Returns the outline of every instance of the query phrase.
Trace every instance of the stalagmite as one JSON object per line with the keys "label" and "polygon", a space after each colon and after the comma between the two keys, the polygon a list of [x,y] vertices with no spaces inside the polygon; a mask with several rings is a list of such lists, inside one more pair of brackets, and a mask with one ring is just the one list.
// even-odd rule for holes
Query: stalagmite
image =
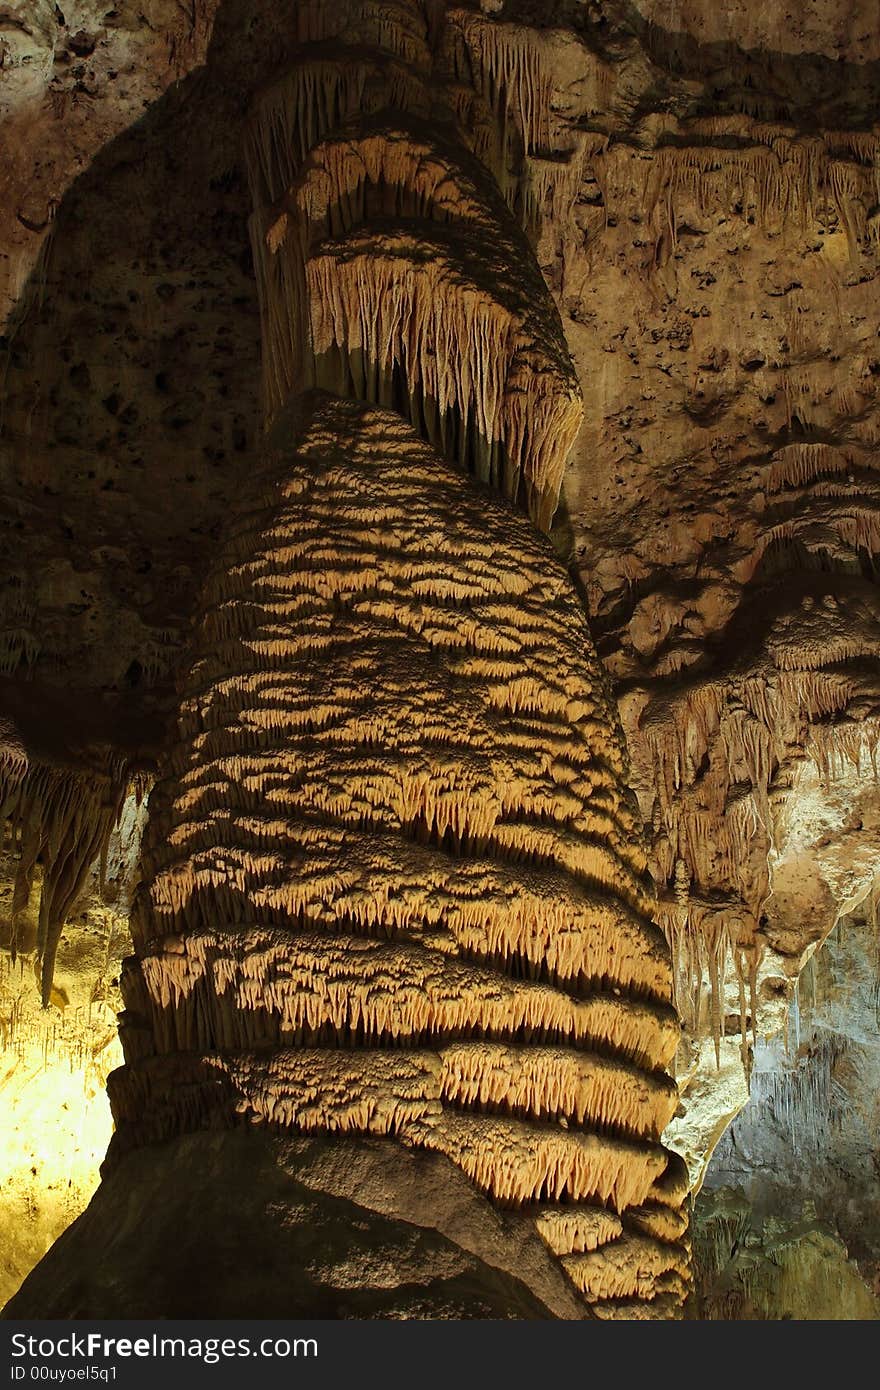
{"label": "stalagmite", "polygon": [[[183,687],[178,738],[153,799],[144,852],[145,883],[133,918],[140,960],[123,977],[128,1068],[113,1078],[117,1152],[177,1132],[196,1114],[205,1125],[241,1114],[304,1130],[390,1135],[449,1158],[501,1203],[588,1202],[616,1217],[651,1201],[670,1160],[657,1141],[677,1102],[663,1071],[677,1044],[668,962],[655,926],[630,799],[621,786],[622,754],[599,670],[584,641],[583,620],[563,573],[528,522],[444,463],[399,418],[378,408],[319,394],[275,425],[275,454],[255,482],[206,588],[192,666]],[[551,1208],[543,1210],[538,1229],[555,1232]],[[632,1286],[648,1298],[647,1275]]]}
{"label": "stalagmite", "polygon": [[[254,204],[253,236],[262,312],[269,442],[213,555],[179,689],[178,716],[152,797],[132,924],[135,952],[122,973],[124,1065],[109,1082],[117,1128],[105,1166],[109,1178],[142,1147],[204,1130],[331,1136],[341,1146],[365,1139],[414,1152],[484,1196],[488,1211],[528,1223],[530,1237],[585,1317],[640,1302],[675,1317],[688,1290],[682,1166],[660,1141],[678,1098],[667,1072],[680,1038],[668,948],[662,935],[619,724],[578,596],[546,538],[584,408],[559,319],[526,240],[486,168],[463,145],[448,92],[466,79],[440,32],[438,7],[397,0],[351,0],[336,7],[303,3],[295,65],[258,99],[247,144]],[[529,153],[549,143],[550,73],[522,33],[457,10],[451,20],[479,55],[488,99],[515,112]]]}

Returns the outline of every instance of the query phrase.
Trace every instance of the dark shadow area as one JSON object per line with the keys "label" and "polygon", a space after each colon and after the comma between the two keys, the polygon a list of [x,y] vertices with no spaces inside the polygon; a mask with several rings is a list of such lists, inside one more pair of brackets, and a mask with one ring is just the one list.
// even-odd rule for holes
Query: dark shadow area
{"label": "dark shadow area", "polygon": [[[169,704],[173,668],[203,572],[241,481],[253,465],[261,435],[259,314],[247,230],[250,203],[241,157],[242,132],[253,92],[294,46],[295,9],[269,0],[227,0],[218,13],[206,65],[173,87],[137,123],[105,147],[70,189],[57,214],[49,256],[25,292],[25,313],[0,357],[0,527],[4,556],[0,580],[0,629],[6,649],[5,673],[37,703],[63,688],[68,722],[81,723],[89,735],[150,741]],[[139,728],[125,731],[134,710]]]}

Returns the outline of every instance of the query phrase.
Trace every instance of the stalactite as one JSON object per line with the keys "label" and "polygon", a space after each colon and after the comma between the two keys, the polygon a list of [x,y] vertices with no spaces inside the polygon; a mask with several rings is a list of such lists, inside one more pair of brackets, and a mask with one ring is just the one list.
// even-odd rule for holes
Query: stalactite
{"label": "stalactite", "polygon": [[[551,113],[552,77],[535,30],[509,23],[498,22],[469,10],[454,8],[447,13],[450,29],[460,34],[469,52],[473,70],[483,83],[483,89],[501,118],[510,110],[517,122],[527,154],[551,148]],[[457,67],[453,33],[450,47],[454,72]]]}
{"label": "stalactite", "polygon": [[857,465],[856,456],[853,451],[824,443],[799,443],[786,446],[775,453],[768,471],[767,480],[768,491],[775,493],[791,487],[801,487],[811,484],[824,475],[850,474]]}
{"label": "stalactite", "polygon": [[25,675],[35,664],[40,654],[40,643],[34,632],[34,613],[30,604],[19,596],[13,594],[11,598],[7,598],[0,608],[0,676]]}
{"label": "stalactite", "polygon": [[810,726],[806,747],[807,754],[816,766],[825,787],[830,788],[833,783],[846,778],[854,772],[860,776],[866,771],[876,779],[878,775],[877,749],[880,744],[880,718],[874,717],[856,722],[847,718],[830,723],[817,723]]}
{"label": "stalactite", "polygon": [[[353,390],[386,405],[395,371],[405,376],[414,424],[423,424],[431,442],[516,499],[522,478],[532,515],[542,527],[548,526],[556,505],[565,460],[581,421],[580,393],[555,312],[521,238],[478,163],[468,169],[464,150],[457,153],[410,115],[408,121],[376,121],[357,132],[342,128],[333,140],[301,131],[299,141],[315,136],[309,160],[290,138],[284,163],[273,155],[293,123],[297,91],[276,83],[271,100],[263,98],[251,127],[255,195],[278,199],[286,187],[292,188],[283,213],[255,213],[253,238],[260,283],[269,410],[280,407],[295,380]],[[398,229],[358,231],[368,188],[383,190],[385,215],[402,219]],[[305,300],[315,369],[303,357]],[[443,225],[430,234],[410,217],[435,216]],[[336,240],[315,241],[315,228],[334,235]],[[332,350],[342,355],[334,366],[326,365]],[[461,422],[454,429],[448,417],[454,409]],[[389,201],[389,186],[400,191]]]}
{"label": "stalactite", "polygon": [[677,226],[688,204],[702,216],[719,207],[751,211],[761,226],[777,234],[791,228],[805,228],[830,212],[839,220],[853,256],[868,233],[868,215],[878,201],[880,135],[876,131],[830,132],[807,136],[792,126],[763,122],[741,115],[692,119],[680,123],[648,157],[641,151],[621,144],[598,150],[591,156],[592,169],[615,216],[637,183],[645,185],[643,203],[654,216],[657,233],[674,246]]}
{"label": "stalactite", "polygon": [[129,780],[121,762],[111,760],[108,768],[92,773],[29,759],[14,733],[4,737],[0,771],[0,822],[4,848],[18,856],[10,913],[10,943],[13,959],[20,948],[20,919],[29,902],[37,863],[42,869],[36,952],[41,964],[41,992],[44,1006],[50,1001],[57,947],[64,924],[83,887],[88,869],[102,855],[120,813]]}
{"label": "stalactite", "polygon": [[[504,472],[498,483],[507,496],[515,499],[522,475],[533,497],[532,512],[539,525],[546,528],[556,506],[565,460],[580,426],[583,407],[569,371],[544,356],[540,346],[524,338],[516,310],[516,293],[504,297],[505,264],[494,266],[491,292],[471,276],[480,237],[467,238],[459,227],[453,244],[438,234],[372,233],[319,246],[306,266],[313,349],[319,358],[335,347],[350,355],[360,351],[384,378],[395,366],[405,370],[411,392],[418,391],[424,400],[435,403],[439,417],[437,443],[442,446],[443,420],[454,407],[460,412],[466,431],[471,420],[479,439],[504,445]],[[488,468],[477,468],[483,481],[495,482]]]}
{"label": "stalactite", "polygon": [[755,1069],[752,1073],[749,1106],[738,1119],[737,1126],[743,1143],[755,1144],[759,1128],[772,1122],[798,1153],[810,1152],[817,1163],[823,1160],[835,1131],[846,1125],[851,1109],[851,1101],[846,1091],[835,1078],[835,1071],[847,1053],[848,1039],[832,1031],[817,1030],[800,1040],[794,1057],[785,1060],[784,1065],[767,1070]]}
{"label": "stalactite", "polygon": [[463,143],[490,172],[494,177],[502,193],[507,194],[509,181],[508,152],[503,142],[503,136],[489,104],[468,84],[449,81],[444,86],[445,96],[456,119],[457,129]]}
{"label": "stalactite", "polygon": [[526,159],[523,198],[526,220],[540,227],[545,223],[564,228],[569,224],[573,208],[583,183],[587,146],[585,140],[569,149],[553,153],[552,157],[531,156]]}

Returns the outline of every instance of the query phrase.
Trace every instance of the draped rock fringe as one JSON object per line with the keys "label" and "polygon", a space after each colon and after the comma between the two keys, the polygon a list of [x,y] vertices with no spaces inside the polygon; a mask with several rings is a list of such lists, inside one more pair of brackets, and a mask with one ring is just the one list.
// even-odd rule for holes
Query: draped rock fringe
{"label": "draped rock fringe", "polygon": [[502,142],[502,132],[491,108],[480,93],[464,83],[449,82],[445,85],[444,93],[456,120],[458,132],[464,145],[494,176],[502,192],[506,191],[509,179],[505,148]]}
{"label": "draped rock fringe", "polygon": [[256,100],[246,131],[245,152],[252,197],[257,209],[276,205],[294,184],[299,170],[311,150],[333,131],[355,116],[390,107],[396,111],[428,115],[430,102],[423,79],[408,67],[375,50],[355,48],[341,50],[336,46],[303,50],[295,66],[265,89]]}
{"label": "draped rock fringe", "polygon": [[[601,889],[588,897],[564,874],[533,871],[526,882],[514,865],[487,856],[474,860],[435,851],[397,837],[372,834],[363,822],[342,836],[325,826],[303,826],[290,819],[266,821],[259,837],[249,834],[247,820],[223,817],[236,846],[221,850],[213,847],[173,859],[169,867],[154,871],[150,905],[155,923],[172,933],[183,923],[211,925],[210,908],[204,914],[198,897],[212,902],[227,884],[254,909],[265,909],[265,919],[297,928],[311,919],[368,934],[398,937],[443,923],[449,933],[442,948],[447,954],[508,961],[511,957],[550,973],[562,985],[584,986],[587,982],[630,990],[661,1000],[668,998],[671,976],[660,938],[647,918],[641,920],[618,903],[603,903]],[[215,815],[184,827],[196,842],[218,837]],[[297,797],[304,813],[315,812],[314,798]],[[169,836],[169,850],[173,855],[181,838],[179,829]],[[284,857],[272,856],[270,845],[286,844]],[[295,860],[303,866],[295,878],[286,867]],[[438,828],[437,839],[441,845],[447,834]],[[339,813],[328,807],[327,814],[339,820]]]}
{"label": "draped rock fringe", "polygon": [[645,1204],[649,1207],[660,1205],[679,1213],[690,1189],[690,1180],[688,1166],[680,1155],[671,1151],[664,1151],[667,1160],[649,1192],[650,1201]]}
{"label": "draped rock fringe", "polygon": [[[419,887],[418,869],[424,869],[436,890],[449,858],[462,859],[460,905],[450,900],[460,932],[514,950],[542,941],[560,912],[543,889],[562,886],[572,921],[562,929],[585,932],[583,947],[561,940],[553,947],[553,968],[567,975],[590,974],[590,958],[606,938],[620,956],[620,981],[662,993],[667,977],[648,919],[653,904],[632,865],[614,818],[601,808],[591,816],[585,808],[555,828],[545,809],[552,792],[552,777],[529,786],[536,773],[519,766],[520,783],[505,799],[514,819],[505,815],[505,803],[487,787],[488,765],[477,778],[457,772],[444,754],[434,770],[411,775],[400,755],[392,772],[341,750],[334,764],[331,753],[321,750],[315,760],[333,773],[331,793],[295,755],[231,756],[206,764],[212,779],[185,800],[200,803],[218,845],[215,853],[205,853],[200,821],[181,820],[155,864],[157,872],[171,854],[180,865],[174,881],[162,882],[155,902],[164,915],[181,912],[186,898],[219,872],[228,872],[237,892],[254,890],[272,899],[272,907],[296,916],[305,905],[287,885],[282,862],[267,856],[270,835],[281,831],[317,856],[315,864],[338,912],[360,911],[349,898],[350,876],[340,871],[342,845],[354,849],[378,896],[376,912],[363,916],[364,924],[403,925],[424,900],[429,886]],[[237,772],[244,777],[247,799],[255,799],[263,786],[269,805],[282,799],[280,776],[293,778],[286,800],[292,812],[312,810],[339,823],[339,830],[318,832],[294,826],[289,816],[261,814],[248,817],[224,812],[223,799]],[[536,890],[517,906],[510,871],[490,868],[491,861],[535,865]],[[483,927],[467,903],[482,892],[496,902],[500,916],[497,927]],[[389,872],[399,874],[407,893],[397,907],[388,905]],[[446,853],[429,862],[416,846],[433,842]],[[241,855],[252,851],[261,858],[260,868],[248,868]],[[499,755],[491,759],[494,769],[516,765]],[[342,779],[347,769],[355,780],[348,792]],[[242,854],[228,842],[237,829]],[[368,833],[357,850],[356,831]],[[463,793],[470,782],[474,802]],[[568,799],[560,778],[560,799]],[[358,728],[345,722],[354,737]]]}
{"label": "draped rock fringe", "polygon": [[[361,411],[352,425],[358,440],[341,460],[332,442],[316,435],[314,448],[286,467],[284,483],[267,492],[267,508],[299,495],[299,511],[279,511],[277,527],[261,521],[245,528],[221,557],[220,577],[209,584],[203,641],[212,652],[240,623],[258,631],[263,605],[272,602],[276,588],[290,595],[293,614],[299,589],[311,612],[328,609],[327,632],[321,639],[313,623],[306,630],[306,642],[322,652],[319,672],[333,653],[342,608],[352,607],[352,620],[371,636],[392,617],[404,631],[375,637],[382,650],[392,634],[420,648],[421,634],[449,614],[447,645],[454,645],[457,625],[485,614],[481,646],[495,633],[502,649],[519,654],[518,663],[543,669],[541,682],[530,676],[544,712],[480,695],[482,722],[467,717],[471,750],[480,747],[485,728],[494,741],[497,719],[504,715],[506,743],[537,753],[536,734],[552,765],[570,760],[589,772],[589,795],[595,804],[599,787],[614,787],[619,806],[624,809],[622,742],[598,661],[583,641],[582,614],[564,578],[523,517],[489,504],[484,493],[461,488],[459,476],[440,462],[404,422],[379,411]],[[245,664],[228,679],[215,678],[202,690],[203,656],[194,667],[192,696],[182,706],[196,720],[186,737],[208,728],[210,710],[239,709],[253,719],[267,698],[275,699],[292,681],[283,671],[300,652],[288,618],[288,647],[278,643],[277,674],[242,644],[234,657]],[[348,674],[338,695],[313,702],[308,732],[319,736],[353,702],[351,730],[359,739],[417,743],[397,716],[370,716],[363,706],[358,679]],[[496,673],[486,659],[459,665],[457,675],[481,680]],[[444,729],[457,729],[458,709],[449,705],[446,681],[441,684]],[[333,514],[333,562],[322,536],[328,514]],[[420,706],[432,688],[428,669],[421,674]],[[405,699],[405,685],[391,686],[384,700]],[[223,598],[229,592],[241,594],[242,606],[235,610]],[[443,526],[444,561],[437,552],[438,524]],[[285,720],[293,717],[285,700],[279,707]],[[343,661],[351,662],[350,650],[342,643]],[[634,820],[626,826],[636,846]],[[268,708],[258,726],[271,723]],[[504,790],[498,789],[499,804],[506,805]]]}
{"label": "draped rock fringe", "polygon": [[[771,636],[767,643],[767,653],[780,673],[819,673],[822,666],[867,658],[876,659],[879,648],[875,612],[863,610],[852,616],[842,615],[829,632],[827,613],[824,617],[803,618],[792,636],[787,633]],[[772,528],[772,538],[796,534],[796,523],[792,522]],[[857,536],[861,531],[853,528]]]}
{"label": "draped rock fringe", "polygon": [[536,1219],[539,1232],[556,1255],[568,1255],[592,1251],[618,1238],[623,1233],[623,1223],[617,1214],[601,1207],[580,1206],[549,1209],[540,1213]]}
{"label": "draped rock fringe", "polygon": [[586,145],[583,141],[571,149],[557,152],[551,157],[530,156],[526,158],[522,193],[524,212],[527,222],[540,226],[545,222],[564,228],[568,223],[583,182],[586,162]]}
{"label": "draped rock fringe", "polygon": [[137,1123],[155,1107],[166,1107],[168,1093],[184,1087],[191,1102],[204,1089],[205,1115],[220,1094],[238,1114],[271,1124],[311,1132],[366,1133],[381,1136],[403,1133],[407,1123],[440,1113],[440,1059],[432,1053],[371,1050],[363,1051],[301,1048],[293,1052],[275,1052],[269,1055],[205,1053],[197,1059],[185,1056],[152,1058],[114,1073],[111,1089],[115,1117],[120,1124]]}
{"label": "draped rock fringe", "polygon": [[540,1117],[561,1116],[581,1124],[615,1125],[631,1136],[658,1138],[671,1118],[677,1103],[676,1087],[663,1075],[650,1076],[620,1062],[562,1049],[506,1047],[481,1043],[456,1045],[442,1049],[444,1068],[442,1087],[444,1096],[459,1104],[487,1103],[493,1106],[506,1105],[517,1111],[527,1110]]}
{"label": "draped rock fringe", "polygon": [[[826,406],[829,391],[825,384],[819,384],[814,369],[791,367],[787,368],[779,384],[786,409],[786,423],[789,429],[798,420],[801,425],[818,422],[820,412],[816,408]],[[859,414],[863,408],[864,396],[854,388],[848,375],[844,375],[843,381],[838,383],[834,391],[834,408],[838,416],[853,416]]]}
{"label": "draped rock fringe", "polygon": [[857,551],[862,550],[874,557],[880,550],[880,520],[875,509],[876,504],[872,501],[871,508],[851,516],[843,516],[836,520],[836,528],[841,540],[848,546]]}
{"label": "draped rock fringe", "polygon": [[359,349],[385,373],[395,364],[404,367],[410,392],[416,388],[435,402],[441,417],[456,405],[467,423],[471,416],[482,440],[504,443],[508,464],[503,490],[514,499],[522,473],[533,491],[532,514],[540,528],[548,526],[556,507],[566,459],[582,422],[582,402],[567,359],[547,360],[534,342],[523,338],[521,324],[493,293],[470,278],[470,266],[441,244],[431,247],[424,239],[401,233],[396,236],[354,238],[318,248],[306,266],[313,351],[320,354],[335,345],[347,353]]}
{"label": "draped rock fringe", "polygon": [[651,1299],[657,1291],[659,1277],[673,1271],[682,1277],[682,1294],[685,1290],[684,1282],[689,1272],[688,1254],[678,1245],[664,1243],[644,1235],[624,1234],[618,1239],[590,1252],[563,1256],[563,1264],[570,1277],[591,1303],[601,1299],[632,1297]]}
{"label": "draped rock fringe", "polygon": [[661,1241],[670,1242],[687,1240],[688,1220],[684,1212],[669,1206],[646,1204],[646,1205],[629,1209],[626,1214],[626,1224],[628,1228],[652,1236]]}
{"label": "draped rock fringe", "polygon": [[384,258],[374,243],[363,247],[353,256],[349,247],[340,248],[341,256],[328,249],[312,258],[307,267],[312,336],[315,353],[327,352],[334,343],[346,350],[361,349],[385,371],[395,362],[405,363],[410,389],[420,383],[424,394],[436,400],[441,414],[458,404],[466,416],[473,408],[479,433],[489,441],[502,437],[499,419],[507,376],[516,348],[515,319],[475,284],[469,283],[454,265],[431,258],[422,267],[407,259],[408,250],[417,254],[421,248],[405,242],[401,247],[390,246]]}
{"label": "draped rock fringe", "polygon": [[[334,204],[359,206],[365,185],[403,190],[415,198],[417,214],[448,222],[459,220],[484,224],[495,214],[504,216],[502,205],[483,170],[469,165],[463,150],[442,140],[435,127],[413,117],[403,120],[397,112],[390,116],[384,113],[378,118],[362,118],[314,146],[289,197],[315,238],[315,228],[324,228],[323,235],[331,233],[327,215]],[[495,230],[504,237],[504,229]],[[504,240],[514,240],[512,233]]]}
{"label": "draped rock fringe", "polygon": [[121,764],[113,764],[105,771],[86,772],[30,761],[15,738],[6,738],[0,763],[0,833],[3,849],[19,856],[10,909],[11,949],[15,958],[20,918],[29,903],[36,864],[43,866],[36,952],[42,963],[41,988],[43,1005],[49,1004],[57,947],[64,924],[82,889],[89,867],[104,853],[122,807],[128,780]]}
{"label": "draped rock fringe", "polygon": [[[869,222],[868,213],[880,199],[880,137],[876,132],[828,132],[814,136],[803,136],[776,124],[764,124],[741,116],[687,122],[676,143],[662,146],[650,153],[645,199],[649,211],[660,213],[675,243],[676,208],[686,199],[703,215],[737,201],[755,209],[761,225],[806,227],[829,202],[846,234],[852,254],[870,229],[875,238],[880,232],[876,218]],[[621,146],[595,155],[596,163],[618,164],[641,156]],[[608,169],[603,182],[625,188],[623,172]],[[727,146],[711,143],[720,137],[740,144]]]}
{"label": "draped rock fringe", "polygon": [[660,1148],[641,1147],[605,1136],[530,1124],[500,1116],[465,1114],[444,1110],[435,1118],[414,1121],[410,1131],[415,1141],[452,1159],[475,1183],[502,1202],[521,1203],[545,1199],[579,1201],[597,1199],[619,1212],[641,1203],[657,1175],[664,1170],[668,1158]]}
{"label": "draped rock fringe", "polygon": [[838,477],[821,477],[813,472],[812,480],[796,489],[790,483],[771,497],[766,516],[771,519],[775,514],[788,513],[787,520],[768,527],[758,539],[751,565],[740,572],[746,583],[755,575],[767,546],[780,539],[810,538],[810,527],[804,524],[804,518],[791,515],[792,504],[809,495],[812,531],[820,521],[826,521],[846,545],[855,550],[869,548],[877,543],[876,517],[880,486],[876,479],[867,477],[866,472],[845,456],[836,460]]}
{"label": "draped rock fringe", "polygon": [[[120,1121],[133,1119],[153,1096],[162,1094],[170,1071],[179,1074],[183,1064],[215,1078],[228,1077],[243,1107],[269,1122],[302,1128],[359,1129],[379,1134],[398,1131],[402,1116],[419,1117],[438,1112],[443,1101],[458,1108],[506,1107],[515,1113],[531,1112],[535,1119],[560,1118],[580,1124],[613,1124],[628,1131],[623,1137],[656,1139],[667,1122],[674,1088],[665,1076],[647,1077],[621,1063],[557,1048],[512,1048],[489,1043],[460,1043],[436,1051],[300,1049],[269,1054],[201,1054],[197,1063],[166,1057],[152,1058],[129,1072],[118,1072],[116,1115]],[[632,1097],[642,1094],[651,1113],[642,1115]],[[594,1211],[594,1226],[603,1213]],[[517,1077],[519,1064],[527,1074]]]}
{"label": "draped rock fringe", "polygon": [[11,676],[18,671],[20,675],[34,666],[41,652],[41,643],[34,633],[35,617],[33,606],[19,595],[13,592],[3,600],[0,610],[0,675]]}
{"label": "draped rock fringe", "polygon": [[770,493],[813,484],[824,475],[852,474],[858,467],[872,467],[871,459],[868,455],[862,461],[853,449],[846,449],[823,443],[799,443],[781,448],[774,456],[767,473],[767,488]]}
{"label": "draped rock fringe", "polygon": [[[510,23],[497,22],[472,11],[454,8],[448,11],[447,56],[456,79],[468,79],[474,72],[481,82],[483,91],[502,121],[509,111],[517,122],[526,153],[545,150],[552,146],[551,112],[552,76],[543,52],[541,35],[535,29]],[[464,66],[459,45],[463,39],[471,62]]]}
{"label": "draped rock fringe", "polygon": [[[591,1304],[594,1316],[602,1320],[667,1320],[679,1318],[687,1291],[683,1280],[674,1271],[659,1278],[653,1298],[598,1300]],[[665,1287],[670,1284],[674,1284],[674,1293],[657,1292],[660,1286]]]}
{"label": "draped rock fringe", "polygon": [[29,759],[17,729],[15,725],[0,716],[0,796],[4,802],[10,797],[27,775],[29,766]]}
{"label": "draped rock fringe", "polygon": [[517,1042],[563,1042],[615,1052],[646,1070],[669,1065],[680,1037],[676,1015],[665,1006],[597,991],[580,999],[541,982],[515,979],[498,968],[462,961],[415,939],[402,943],[303,931],[298,935],[255,928],[235,931],[231,928],[222,934],[188,934],[181,954],[175,948],[143,956],[140,966],[156,1028],[170,1030],[167,1050],[210,1048],[213,1031],[239,1049],[262,1039],[293,1039],[305,1031],[322,1032],[350,1042],[416,1042],[421,1036],[459,1038],[472,1034]]}

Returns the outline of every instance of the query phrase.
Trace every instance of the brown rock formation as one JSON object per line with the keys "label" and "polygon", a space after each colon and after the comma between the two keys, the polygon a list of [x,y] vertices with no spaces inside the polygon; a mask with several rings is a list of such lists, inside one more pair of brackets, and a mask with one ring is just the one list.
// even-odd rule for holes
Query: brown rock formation
{"label": "brown rock formation", "polygon": [[[368,401],[409,421],[423,440],[546,522],[561,467],[562,499],[549,536],[588,598],[592,633],[617,695],[665,929],[675,949],[674,988],[688,1034],[675,1062],[683,1102],[667,1133],[699,1185],[711,1151],[763,1065],[764,1038],[783,1026],[802,963],[872,887],[878,846],[876,621],[877,37],[869,5],[829,0],[806,7],[611,0],[598,4],[493,0],[425,9],[426,26],[398,5],[356,13],[237,0],[197,11],[199,31],[183,43],[161,6],[140,7],[152,30],[122,5],[113,24],[82,0],[60,25],[47,5],[38,25],[45,64],[23,62],[37,41],[17,28],[0,73],[13,157],[1,247],[16,283],[3,383],[0,508],[6,556],[0,594],[0,705],[14,732],[10,768],[28,766],[35,787],[64,768],[97,809],[127,760],[145,767],[158,757],[176,705],[169,672],[186,664],[192,609],[248,475],[260,428],[259,317],[243,230],[252,187],[267,363],[263,393],[270,414],[304,383]],[[565,428],[574,384],[585,394],[585,422],[566,463],[561,448],[532,475],[515,424],[557,404]],[[452,337],[452,315],[434,325],[429,308],[441,291],[470,354],[471,318],[486,334],[484,387],[474,395]],[[18,914],[19,960],[37,936],[37,890],[56,838],[46,820],[30,904]],[[100,146],[176,74],[184,74],[126,135]],[[406,288],[402,301],[370,293],[369,265]],[[248,181],[237,153],[247,106],[254,105]],[[55,233],[27,292],[18,293],[50,226]],[[76,56],[80,29],[98,39],[92,57]],[[60,957],[84,929],[74,908]],[[327,349],[316,362],[303,347],[313,330]],[[47,76],[66,101],[40,106]],[[337,60],[342,23],[351,24],[346,64]],[[138,43],[135,73],[111,79]],[[569,359],[541,279],[559,307]],[[535,247],[539,278],[518,226]]]}
{"label": "brown rock formation", "polygon": [[[133,1148],[245,1119],[308,1132],[385,1136],[444,1156],[493,1200],[523,1211],[597,1316],[674,1316],[687,1289],[683,1167],[658,1142],[678,1099],[665,1071],[678,1045],[667,945],[652,919],[653,899],[617,723],[574,590],[534,526],[485,490],[488,483],[546,527],[556,508],[564,461],[582,419],[579,392],[556,313],[524,239],[485,167],[460,145],[445,74],[455,72],[419,5],[356,3],[334,12],[302,4],[297,65],[258,100],[249,136],[268,410],[275,418],[272,464],[242,499],[205,589],[172,750],[162,759],[142,862],[144,882],[132,925],[137,955],[123,974],[125,1068],[110,1080],[117,1131],[110,1158],[134,1182]],[[154,1289],[162,1274],[106,1238],[115,1192],[108,1179],[91,1212],[10,1305],[15,1315],[38,1306],[46,1282],[76,1261],[77,1291],[52,1307],[117,1315]],[[169,1283],[165,1313],[191,1311],[188,1293]],[[318,1293],[300,1289],[284,1311],[307,1315]],[[279,412],[291,392],[313,385],[323,394]],[[193,1233],[208,1220],[203,1201],[190,1205]],[[253,1297],[243,1268],[241,1298]]]}

